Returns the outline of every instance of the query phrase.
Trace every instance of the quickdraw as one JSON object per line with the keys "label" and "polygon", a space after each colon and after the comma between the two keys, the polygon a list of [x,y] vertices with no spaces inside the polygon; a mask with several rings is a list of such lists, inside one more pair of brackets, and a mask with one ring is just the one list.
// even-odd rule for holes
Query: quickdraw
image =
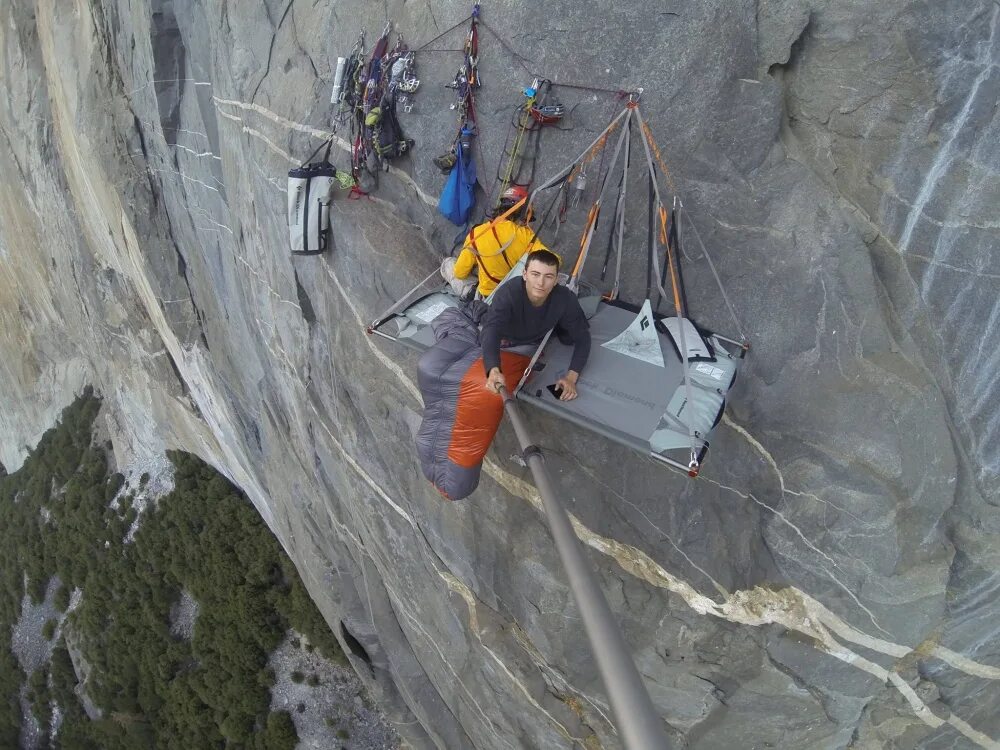
{"label": "quickdraw", "polygon": [[414,104],[411,94],[415,93],[420,86],[420,82],[415,73],[415,56],[412,50],[408,50],[400,56],[392,65],[390,82],[389,87],[391,91],[397,92],[397,103],[403,107],[404,112],[408,113],[412,111]]}
{"label": "quickdraw", "polygon": [[388,161],[408,151],[414,141],[405,138],[396,118],[397,100],[408,113],[413,108],[411,95],[419,88],[420,82],[416,76],[414,56],[405,43],[401,34],[397,33],[395,45],[389,49],[391,23],[387,22],[367,59],[365,47],[365,31],[361,31],[349,57],[338,59],[331,101],[337,108],[334,116],[333,131],[350,120],[351,172],[354,182],[352,197],[364,196],[377,185],[377,173],[388,168]]}
{"label": "quickdraw", "polygon": [[[478,68],[479,57],[478,42],[478,28],[480,13],[480,3],[475,3],[469,20],[470,24],[463,47],[463,61],[452,82],[444,85],[456,92],[456,99],[449,107],[457,113],[457,132],[447,152],[433,159],[434,164],[444,172],[450,174],[458,161],[459,150],[461,150],[462,162],[469,174],[475,175],[475,166],[472,147],[472,139],[479,133],[475,105],[475,91],[481,84]],[[467,210],[462,213],[467,218],[474,205],[474,192],[470,192],[471,198]]]}

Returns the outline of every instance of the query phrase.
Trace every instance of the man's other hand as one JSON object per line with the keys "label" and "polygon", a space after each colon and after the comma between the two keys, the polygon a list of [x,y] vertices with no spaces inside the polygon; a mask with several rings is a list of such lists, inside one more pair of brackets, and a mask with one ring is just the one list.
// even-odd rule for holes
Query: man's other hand
{"label": "man's other hand", "polygon": [[500,369],[495,367],[491,369],[486,381],[486,387],[487,389],[499,394],[501,390],[506,388],[506,383],[505,378]]}
{"label": "man's other hand", "polygon": [[562,377],[558,379],[554,385],[556,389],[561,391],[559,399],[563,401],[567,401],[575,399],[578,395],[576,386],[578,375],[575,371],[571,370]]}

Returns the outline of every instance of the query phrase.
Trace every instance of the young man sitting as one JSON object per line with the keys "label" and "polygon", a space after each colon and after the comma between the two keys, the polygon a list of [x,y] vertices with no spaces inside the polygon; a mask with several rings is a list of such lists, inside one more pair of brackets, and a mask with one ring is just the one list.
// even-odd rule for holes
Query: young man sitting
{"label": "young man sitting", "polygon": [[485,319],[481,335],[483,358],[486,374],[486,388],[498,392],[507,386],[500,368],[500,344],[520,345],[538,342],[552,327],[562,343],[573,344],[574,348],[568,372],[556,382],[556,390],[561,389],[560,399],[566,401],[577,398],[576,381],[589,355],[591,343],[589,325],[574,293],[565,287],[557,284],[559,257],[547,250],[535,250],[530,253],[521,279],[511,279],[496,292]]}

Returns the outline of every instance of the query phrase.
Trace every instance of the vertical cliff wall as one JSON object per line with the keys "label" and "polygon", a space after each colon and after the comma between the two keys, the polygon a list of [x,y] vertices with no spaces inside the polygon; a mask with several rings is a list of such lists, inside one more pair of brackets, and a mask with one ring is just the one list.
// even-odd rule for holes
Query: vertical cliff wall
{"label": "vertical cliff wall", "polygon": [[[996,232],[998,12],[996,3],[757,1],[669,5],[640,1],[610,15],[604,2],[543,3],[487,2],[482,40],[481,171],[488,189],[513,108],[532,74],[604,88],[644,88],[642,107],[698,231],[715,258],[755,347],[702,477],[692,483],[604,440],[531,413],[531,421],[662,716],[677,741],[692,747],[996,747],[999,738],[998,473],[995,360],[998,346]],[[12,469],[75,391],[91,382],[106,396],[118,460],[127,467],[172,446],[196,452],[244,488],[301,570],[310,591],[400,732],[417,748],[619,747],[602,688],[533,489],[506,426],[488,458],[482,486],[470,501],[448,505],[419,477],[409,432],[420,411],[412,354],[366,336],[362,326],[434,268],[455,232],[434,213],[443,177],[430,162],[451,142],[455,52],[426,52],[416,57],[422,87],[402,123],[417,147],[384,175],[373,199],[335,203],[333,253],[293,260],[286,249],[284,173],[329,136],[332,66],[365,27],[371,41],[389,17],[414,47],[463,20],[471,8],[458,2],[218,2],[13,0],[0,7],[0,63],[7,96],[0,102],[0,462]],[[571,114],[563,131],[546,131],[538,174],[551,174],[598,133],[618,104],[600,92],[556,88]],[[688,280],[693,313],[706,327],[730,328],[709,275],[692,267]],[[571,256],[577,239],[568,226],[549,242]],[[459,47],[460,30],[434,48]],[[637,268],[625,278],[626,293],[640,282]]]}

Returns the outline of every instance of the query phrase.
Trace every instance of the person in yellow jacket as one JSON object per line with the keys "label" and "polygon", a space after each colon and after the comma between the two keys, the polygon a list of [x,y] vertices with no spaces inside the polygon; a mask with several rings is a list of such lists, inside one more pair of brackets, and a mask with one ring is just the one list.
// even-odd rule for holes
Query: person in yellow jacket
{"label": "person in yellow jacket", "polygon": [[[474,269],[478,269],[477,293],[484,298],[492,292],[522,256],[529,252],[548,249],[536,236],[532,228],[508,219],[483,223],[471,229],[457,259],[446,258],[441,271],[459,294],[462,286],[461,280],[469,279]],[[527,194],[523,187],[516,186],[505,191],[503,198],[511,206]]]}

